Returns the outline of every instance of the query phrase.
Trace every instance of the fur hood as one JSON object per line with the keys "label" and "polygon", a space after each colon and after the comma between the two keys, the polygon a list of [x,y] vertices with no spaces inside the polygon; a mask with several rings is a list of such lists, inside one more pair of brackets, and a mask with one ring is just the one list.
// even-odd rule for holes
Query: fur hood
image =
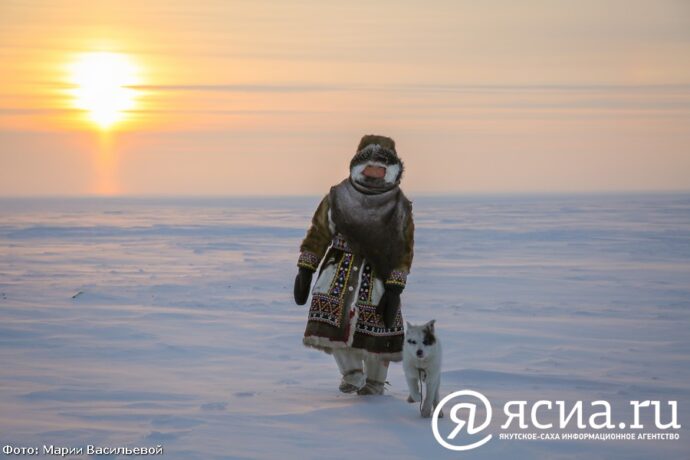
{"label": "fur hood", "polygon": [[[397,154],[394,140],[388,137],[376,135],[365,135],[361,139],[356,153],[350,163],[350,178],[354,184],[366,190],[370,193],[375,193],[378,191],[384,191],[396,186],[400,183],[404,170],[404,166]],[[373,178],[364,176],[363,171],[369,165],[385,167],[386,171],[384,178]]]}

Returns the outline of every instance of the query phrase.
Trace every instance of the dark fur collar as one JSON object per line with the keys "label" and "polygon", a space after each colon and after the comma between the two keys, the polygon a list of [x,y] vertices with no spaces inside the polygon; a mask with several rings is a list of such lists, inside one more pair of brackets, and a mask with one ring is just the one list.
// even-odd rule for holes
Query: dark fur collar
{"label": "dark fur collar", "polygon": [[355,252],[363,256],[383,279],[387,279],[391,271],[399,267],[405,247],[404,225],[411,212],[411,204],[398,186],[380,193],[370,194],[363,193],[356,188],[348,178],[331,188],[330,195],[331,216],[337,231],[341,233]]}

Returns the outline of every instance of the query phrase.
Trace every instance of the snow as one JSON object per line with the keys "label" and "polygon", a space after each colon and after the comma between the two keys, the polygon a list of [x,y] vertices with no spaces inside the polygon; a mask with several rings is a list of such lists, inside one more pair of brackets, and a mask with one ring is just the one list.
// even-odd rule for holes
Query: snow
{"label": "snow", "polygon": [[[291,298],[298,247],[320,197],[293,198],[138,198],[0,199],[0,446],[164,446],[166,459],[305,458],[460,458],[436,443],[427,420],[420,419],[417,406],[405,403],[407,392],[401,364],[391,364],[387,396],[363,397],[338,393],[339,374],[331,356],[301,346],[307,306],[296,306]],[[682,194],[413,197],[417,238],[414,264],[403,299],[405,318],[416,324],[434,318],[445,354],[441,396],[465,388],[480,391],[491,400],[496,414],[509,399],[585,401],[605,399],[618,409],[637,399],[679,400],[680,441],[509,441],[497,439],[498,421],[491,424],[494,440],[461,456],[469,458],[689,458],[690,394],[690,196]]]}

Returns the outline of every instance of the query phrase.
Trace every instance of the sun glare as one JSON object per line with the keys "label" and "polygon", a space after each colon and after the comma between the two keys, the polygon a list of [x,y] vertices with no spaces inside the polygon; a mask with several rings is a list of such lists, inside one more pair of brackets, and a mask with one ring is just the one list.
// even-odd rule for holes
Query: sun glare
{"label": "sun glare", "polygon": [[132,86],[139,84],[137,68],[130,58],[123,54],[108,52],[93,52],[79,55],[71,67],[71,80],[75,88],[73,92],[75,107],[88,112],[89,119],[102,129],[106,130],[125,119],[127,111],[135,107],[137,92]]}

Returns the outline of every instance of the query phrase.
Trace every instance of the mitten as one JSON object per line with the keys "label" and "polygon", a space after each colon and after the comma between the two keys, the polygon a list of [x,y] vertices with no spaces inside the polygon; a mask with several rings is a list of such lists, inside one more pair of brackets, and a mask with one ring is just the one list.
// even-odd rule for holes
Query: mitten
{"label": "mitten", "polygon": [[400,304],[400,296],[403,290],[403,287],[398,285],[387,285],[378,305],[376,310],[377,314],[381,315],[386,328],[390,328],[393,326]]}
{"label": "mitten", "polygon": [[297,305],[304,305],[308,298],[310,290],[312,278],[314,272],[306,268],[300,267],[294,283],[294,298]]}

